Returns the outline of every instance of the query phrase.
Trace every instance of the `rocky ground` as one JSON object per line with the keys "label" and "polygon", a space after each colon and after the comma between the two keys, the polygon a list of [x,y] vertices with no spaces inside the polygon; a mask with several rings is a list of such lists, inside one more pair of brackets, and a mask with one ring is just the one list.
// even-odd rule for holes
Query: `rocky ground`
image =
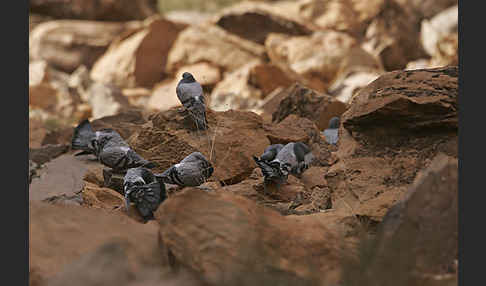
{"label": "rocky ground", "polygon": [[[457,212],[458,108],[457,1],[440,0],[424,1],[403,0],[337,1],[304,0],[294,1],[254,1],[238,3],[212,14],[193,11],[157,12],[156,1],[37,1],[30,3],[29,82],[29,269],[31,285],[430,285],[457,285]],[[160,173],[196,150],[204,154],[214,166],[214,173],[205,185],[209,191],[168,186],[168,197],[155,212],[155,220],[144,223],[135,210],[127,214],[118,176],[108,177],[102,165],[89,157],[74,157],[70,146],[74,125],[89,117],[95,130],[113,127],[141,156],[158,164],[156,171]],[[252,159],[270,144],[302,141],[309,145],[316,159],[300,179],[290,176],[288,184],[264,194],[262,174]],[[207,98],[209,130],[195,131],[180,113],[175,87],[183,72],[190,71],[202,85]],[[332,116],[341,116],[338,145],[327,144],[322,133]]]}

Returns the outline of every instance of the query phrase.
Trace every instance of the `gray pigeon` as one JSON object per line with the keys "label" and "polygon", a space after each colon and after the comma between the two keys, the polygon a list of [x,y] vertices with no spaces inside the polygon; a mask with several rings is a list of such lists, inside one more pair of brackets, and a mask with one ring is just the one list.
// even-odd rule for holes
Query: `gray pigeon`
{"label": "gray pigeon", "polygon": [[262,160],[269,162],[275,159],[275,158],[278,153],[284,146],[283,144],[274,144],[269,146],[264,150],[264,151],[262,155],[261,155],[259,159]]}
{"label": "gray pigeon", "polygon": [[190,186],[194,187],[199,186],[205,182],[213,173],[214,169],[211,163],[199,152],[193,152],[182,160],[180,163],[174,165],[165,171],[161,174],[154,174],[158,179],[165,183],[178,185],[183,187]]}
{"label": "gray pigeon", "polygon": [[253,155],[253,158],[262,171],[264,178],[265,193],[266,191],[266,186],[271,183],[276,183],[277,187],[286,182],[289,174],[291,174],[299,178],[304,171],[309,168],[309,164],[313,161],[313,156],[308,146],[301,142],[292,142],[287,144],[280,150],[272,161],[266,161]]}
{"label": "gray pigeon", "polygon": [[190,114],[198,129],[203,130],[207,130],[207,124],[206,113],[205,100],[203,94],[203,90],[200,84],[196,81],[191,73],[184,72],[181,79],[178,84],[176,88],[176,93],[178,98],[184,107]]}
{"label": "gray pigeon", "polygon": [[127,212],[131,203],[134,203],[144,220],[147,221],[154,218],[153,213],[163,201],[167,198],[165,186],[161,181],[160,183],[151,171],[143,167],[129,168],[124,178],[124,182],[123,186]]}
{"label": "gray pigeon", "polygon": [[76,154],[75,156],[90,154],[95,155],[100,162],[116,171],[124,171],[128,169],[143,166],[147,168],[152,168],[156,166],[153,162],[147,161],[134,151],[115,130],[107,128],[95,132],[92,128],[89,120],[84,120],[75,128],[72,140],[72,150],[82,150],[82,152]]}
{"label": "gray pigeon", "polygon": [[339,137],[338,133],[339,129],[339,123],[340,125],[339,119],[338,117],[334,117],[330,119],[329,123],[329,127],[323,131],[323,135],[325,136],[326,143],[327,142],[334,145],[337,144]]}

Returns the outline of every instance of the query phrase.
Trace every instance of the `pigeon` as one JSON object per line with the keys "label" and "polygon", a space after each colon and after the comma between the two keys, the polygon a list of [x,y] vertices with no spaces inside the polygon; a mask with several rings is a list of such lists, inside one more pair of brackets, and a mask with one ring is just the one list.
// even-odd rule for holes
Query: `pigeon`
{"label": "pigeon", "polygon": [[142,166],[148,168],[152,168],[156,167],[156,164],[143,158],[133,150],[115,130],[108,128],[103,129],[95,132],[90,124],[89,120],[84,120],[75,128],[72,140],[72,150],[81,150],[83,151],[74,155],[77,156],[91,154],[95,155],[100,162],[116,171],[124,171],[130,168],[134,168]]}
{"label": "pigeon", "polygon": [[[299,179],[305,170],[309,168],[309,164],[313,161],[313,156],[308,146],[301,142],[291,142],[282,147],[273,160],[269,161],[265,161],[260,158],[252,156],[256,163],[262,171],[264,178],[264,187],[266,193],[266,186],[271,183],[276,183],[277,187],[286,182],[290,173]],[[270,145],[267,149],[271,147]]]}
{"label": "pigeon", "polygon": [[214,169],[211,163],[199,152],[193,152],[182,160],[181,162],[172,166],[161,174],[155,174],[155,176],[159,178],[159,180],[165,183],[178,185],[184,187],[188,186],[195,187],[199,186],[205,182],[213,173]]}
{"label": "pigeon", "polygon": [[159,182],[152,172],[148,169],[143,167],[129,168],[125,174],[123,187],[127,212],[131,203],[135,203],[136,207],[146,223],[149,220],[154,219],[153,212],[157,210],[158,207],[167,197],[165,186],[162,182]]}
{"label": "pigeon", "polygon": [[259,159],[262,160],[269,162],[275,159],[275,158],[278,153],[284,146],[283,144],[275,144],[268,146],[264,151],[264,152],[260,157]]}
{"label": "pigeon", "polygon": [[207,130],[207,125],[205,101],[203,94],[203,90],[201,86],[195,79],[192,74],[188,72],[184,72],[181,79],[178,84],[176,88],[176,92],[177,96],[181,103],[191,116],[196,125],[198,129],[203,130]]}
{"label": "pigeon", "polygon": [[337,117],[332,117],[329,122],[329,127],[323,131],[323,134],[325,137],[326,142],[333,145],[337,144],[339,138],[338,137],[339,123],[340,125],[339,118]]}

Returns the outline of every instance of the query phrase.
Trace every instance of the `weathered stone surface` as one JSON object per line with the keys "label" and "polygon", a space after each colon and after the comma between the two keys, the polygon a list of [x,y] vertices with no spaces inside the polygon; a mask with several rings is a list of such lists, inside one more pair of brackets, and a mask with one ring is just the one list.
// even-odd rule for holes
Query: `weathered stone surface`
{"label": "weathered stone surface", "polygon": [[300,117],[294,114],[291,114],[283,120],[277,124],[266,124],[264,127],[267,132],[267,136],[271,144],[286,144],[292,142],[301,142],[305,143],[309,145],[315,142],[320,140],[319,131],[316,126],[314,122],[306,118]]}
{"label": "weathered stone surface", "polygon": [[104,188],[89,182],[86,182],[82,191],[83,204],[90,207],[97,208],[101,208],[109,210],[112,210],[124,207],[125,205],[125,200],[123,195],[112,189],[108,188]]}
{"label": "weathered stone surface", "polygon": [[[195,189],[191,189],[169,198],[158,210],[155,215],[160,224],[160,238],[163,249],[163,255],[172,257],[171,266],[184,265],[201,274],[204,280],[210,283],[232,284],[235,280],[247,285],[255,285],[254,277],[258,277],[264,285],[283,281],[306,285],[312,281],[318,272],[323,282],[336,282],[339,272],[339,250],[343,244],[317,218],[304,216],[293,216],[283,217],[274,211],[260,207],[248,199],[223,192],[210,193]],[[185,212],[175,212],[183,208]],[[250,272],[254,275],[244,275]]]}
{"label": "weathered stone surface", "polygon": [[150,88],[156,83],[162,80],[166,75],[164,70],[169,52],[180,31],[185,28],[185,25],[175,23],[159,17],[155,17],[145,20],[143,27],[121,36],[112,42],[104,55],[97,60],[92,69],[90,74],[92,79],[106,83],[111,83],[123,88],[144,87]]}
{"label": "weathered stone surface", "polygon": [[419,17],[427,19],[431,18],[446,9],[452,6],[457,5],[458,0],[397,0],[395,1],[403,6],[410,7],[414,13],[417,13]]}
{"label": "weathered stone surface", "polygon": [[121,89],[116,86],[112,84],[107,84],[99,82],[95,82],[86,90],[88,102],[92,107],[92,119],[98,119],[103,117],[112,116],[121,113],[124,109],[128,109],[133,108],[130,104],[128,100],[122,93]]}
{"label": "weathered stone surface", "polygon": [[29,148],[29,159],[38,164],[41,165],[65,153],[69,150],[69,145],[61,144],[54,145],[46,144],[48,145],[44,145],[39,148]]}
{"label": "weathered stone surface", "polygon": [[32,12],[50,16],[55,18],[72,19],[111,21],[119,21],[142,20],[149,16],[157,13],[157,2],[153,0],[124,0],[120,1],[102,0],[34,0],[29,2],[29,11]]}
{"label": "weathered stone surface", "polygon": [[112,40],[113,40],[128,27],[121,23],[111,23],[107,22],[103,23],[90,21],[64,20],[57,20],[42,23],[36,26],[29,35],[29,54],[32,60],[46,60],[49,64],[58,69],[69,73],[73,72],[79,65],[85,65],[91,68],[96,60],[105,52]]}

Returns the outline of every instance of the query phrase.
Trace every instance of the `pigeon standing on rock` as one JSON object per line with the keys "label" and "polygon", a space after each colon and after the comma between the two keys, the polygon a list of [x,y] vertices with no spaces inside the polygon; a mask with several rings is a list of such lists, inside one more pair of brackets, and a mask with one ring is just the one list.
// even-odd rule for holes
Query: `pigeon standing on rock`
{"label": "pigeon standing on rock", "polygon": [[144,220],[147,221],[154,218],[153,213],[163,201],[167,198],[165,186],[161,181],[160,183],[151,171],[143,167],[129,168],[124,178],[124,182],[123,186],[127,212],[131,203],[134,203]]}
{"label": "pigeon standing on rock", "polygon": [[333,145],[337,144],[339,137],[338,133],[339,129],[340,121],[338,117],[332,117],[329,122],[329,127],[322,132],[325,137],[326,142]]}
{"label": "pigeon standing on rock", "polygon": [[213,173],[214,169],[211,163],[199,152],[193,152],[182,160],[180,163],[174,165],[165,171],[161,174],[155,174],[156,177],[161,181],[165,183],[178,185],[184,187],[189,186],[196,187],[206,182],[206,181]]}
{"label": "pigeon standing on rock", "polygon": [[203,130],[207,130],[207,124],[206,113],[205,100],[203,94],[203,90],[201,86],[195,79],[192,74],[188,72],[184,72],[181,79],[178,84],[176,88],[176,93],[178,98],[184,107],[190,114],[196,125],[198,129]]}
{"label": "pigeon standing on rock", "polygon": [[75,128],[72,140],[72,150],[82,150],[82,152],[76,154],[75,156],[90,154],[95,155],[100,162],[116,171],[124,171],[128,169],[143,166],[147,168],[152,168],[156,166],[153,162],[148,161],[135,152],[123,139],[117,132],[112,129],[107,128],[95,132],[90,124],[89,120],[84,120]]}
{"label": "pigeon standing on rock", "polygon": [[266,193],[266,187],[270,182],[276,183],[277,187],[286,182],[289,174],[291,174],[299,178],[304,171],[309,168],[309,164],[313,161],[313,156],[309,147],[305,144],[301,142],[292,142],[287,144],[280,150],[272,161],[266,161],[253,155],[253,159],[262,171],[264,178],[264,187]]}

